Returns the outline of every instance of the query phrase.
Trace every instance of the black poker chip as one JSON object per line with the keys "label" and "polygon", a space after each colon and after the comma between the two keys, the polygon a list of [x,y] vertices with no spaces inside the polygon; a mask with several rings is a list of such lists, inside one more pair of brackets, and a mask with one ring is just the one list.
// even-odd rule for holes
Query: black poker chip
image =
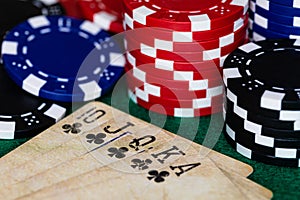
{"label": "black poker chip", "polygon": [[225,115],[226,117],[226,123],[234,124],[234,126],[241,127],[238,129],[250,131],[250,133],[257,134],[268,137],[273,138],[287,140],[300,140],[300,131],[296,131],[279,129],[273,128],[271,127],[267,127],[263,125],[255,123],[246,119],[244,119],[239,116],[230,110],[227,110]]}
{"label": "black poker chip", "polygon": [[2,39],[6,32],[18,24],[26,20],[31,17],[41,15],[61,15],[65,13],[65,12],[62,6],[59,2],[55,0],[51,1],[43,0],[1,0],[0,3],[0,35]]}
{"label": "black poker chip", "polygon": [[[299,83],[300,69],[299,67],[300,63],[300,47],[299,40],[285,39],[279,40],[270,40],[253,43],[251,42],[240,47],[229,55],[226,59],[224,63],[223,79],[226,86],[237,97],[236,101],[244,107],[251,108],[251,107],[264,108],[277,111],[286,110],[300,110],[300,100],[299,96],[300,82]],[[250,104],[247,102],[253,102]]]}
{"label": "black poker chip", "polygon": [[[241,132],[241,130],[236,129],[236,127],[229,125],[231,124],[226,124],[225,127],[224,133],[228,135],[231,139],[249,149],[269,155],[280,158],[300,158],[300,148],[298,147],[292,148],[294,147],[283,147],[277,146],[271,145],[273,146],[267,146],[258,142],[255,137],[251,137],[253,136],[253,134],[249,134],[246,132]],[[285,155],[281,155],[280,156],[281,152],[285,152]]]}
{"label": "black poker chip", "polygon": [[226,98],[224,105],[225,128],[224,133],[229,143],[241,154],[247,158],[270,164],[294,167],[300,167],[299,163],[300,155],[300,84],[299,80],[300,70],[300,40],[292,39],[277,39],[275,40],[266,40],[258,42],[251,42],[240,47],[229,55],[224,62],[223,78],[226,88],[225,92]]}
{"label": "black poker chip", "polygon": [[[227,104],[226,102],[227,109],[244,119],[260,125],[265,127],[279,129],[279,130],[296,131],[300,131],[300,118],[299,120],[291,121],[285,121],[270,117],[263,116],[261,113],[257,113],[252,111],[253,110],[248,110],[239,106],[234,104],[231,100],[227,98]],[[299,133],[299,137],[300,139],[300,135]]]}
{"label": "black poker chip", "polygon": [[238,96],[232,92],[228,87],[226,90],[226,98],[235,104],[248,110],[255,113],[258,113],[262,116],[268,118],[277,119],[283,121],[294,121],[298,119],[300,119],[300,111],[296,110],[273,110],[265,108],[253,106],[254,105],[244,105],[247,103],[240,100],[238,100]]}
{"label": "black poker chip", "polygon": [[237,152],[249,159],[268,164],[273,165],[288,167],[300,167],[300,159],[298,158],[279,158],[268,154],[261,151],[256,151],[248,148],[242,145],[235,141],[226,133],[224,134],[227,141]]}
{"label": "black poker chip", "polygon": [[39,133],[54,124],[65,116],[66,108],[60,105],[34,96],[24,91],[20,88],[10,79],[6,73],[2,64],[0,64],[0,132],[0,139],[13,139],[20,138],[31,137]]}
{"label": "black poker chip", "polygon": [[[261,133],[252,126],[247,124],[247,123],[251,123],[250,121],[244,120],[232,112],[227,110],[226,115],[226,124],[230,126],[236,132],[235,137],[245,142],[253,142],[260,145],[268,147],[277,148],[275,147],[282,148],[300,148],[300,138],[288,138],[283,134],[279,137],[275,137],[267,136],[262,133]],[[277,129],[272,129],[275,130]]]}

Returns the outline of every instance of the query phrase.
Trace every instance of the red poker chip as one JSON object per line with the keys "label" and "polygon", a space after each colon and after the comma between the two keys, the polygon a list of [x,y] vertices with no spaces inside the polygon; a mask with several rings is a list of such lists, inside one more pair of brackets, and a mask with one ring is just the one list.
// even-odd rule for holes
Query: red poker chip
{"label": "red poker chip", "polygon": [[170,29],[165,28],[167,27],[150,26],[146,26],[138,22],[133,20],[126,12],[124,15],[124,21],[125,27],[129,27],[128,31],[137,29],[142,28],[146,36],[151,35],[152,35],[159,39],[164,40],[176,42],[189,42],[200,41],[215,40],[221,37],[232,33],[235,32],[243,26],[247,24],[248,24],[248,15],[242,17],[236,20],[229,23],[224,23],[225,26],[223,26],[220,28],[211,30],[196,32],[187,32],[177,31]]}
{"label": "red poker chip", "polygon": [[[215,49],[196,52],[172,52],[159,49],[141,44],[129,42],[128,41],[125,45],[126,49],[133,54],[135,53],[133,52],[139,52],[144,55],[149,57],[180,62],[198,62],[216,59],[226,55],[230,53],[244,43],[245,38],[241,38],[241,39],[235,42],[224,47],[219,48]],[[140,48],[137,47],[140,46]]]}
{"label": "red poker chip", "polygon": [[211,79],[215,79],[219,77],[221,77],[220,72],[221,71],[210,69],[212,70],[186,71],[169,71],[155,68],[155,64],[154,63],[150,63],[141,65],[135,65],[134,63],[130,63],[130,61],[129,60],[130,65],[143,71],[146,73],[156,77],[161,78],[168,80],[175,80],[179,81],[186,80],[194,80]]}
{"label": "red poker chip", "polygon": [[66,12],[67,17],[68,16],[77,18],[82,19],[83,17],[83,15],[79,6],[78,1],[80,0],[59,0],[59,1],[64,8]]}
{"label": "red poker chip", "polygon": [[125,37],[128,42],[132,43],[132,41],[139,44],[142,43],[147,45],[152,46],[157,49],[160,49],[168,51],[179,52],[197,52],[205,50],[221,48],[222,47],[227,46],[241,39],[241,38],[245,38],[247,29],[248,27],[246,23],[244,26],[243,26],[235,32],[229,34],[218,39],[205,41],[196,42],[174,42],[167,40],[161,40],[159,36],[157,37],[153,34],[148,34],[144,33],[150,31],[155,28],[137,29],[130,31],[125,31]]}
{"label": "red poker chip", "polygon": [[222,112],[222,101],[221,103],[219,97],[216,97],[216,101],[213,97],[212,107],[209,107],[199,109],[187,108],[178,108],[170,107],[163,105],[160,102],[159,104],[155,103],[150,103],[146,102],[141,99],[137,98],[133,93],[133,92],[129,91],[129,98],[135,103],[146,109],[160,114],[165,115],[176,117],[199,117],[206,116]]}
{"label": "red poker chip", "polygon": [[[107,1],[89,0],[79,0],[79,5],[85,18],[93,22],[103,29],[109,31],[116,33],[119,33],[124,31],[122,20],[122,15],[119,14],[123,11],[119,12],[115,11],[106,5]],[[116,9],[119,9],[120,5],[116,5],[118,4],[117,2],[113,3],[112,2],[108,5],[111,6],[115,5]],[[118,3],[122,5],[122,1]]]}
{"label": "red poker chip", "polygon": [[136,68],[133,68],[128,62],[125,67],[125,71],[133,76],[137,79],[143,82],[146,82],[152,84],[159,84],[164,86],[168,88],[179,88],[183,90],[191,91],[207,89],[207,88],[211,88],[219,86],[223,83],[221,78],[211,79],[196,80],[190,81],[182,81],[168,80],[161,78],[153,76],[150,74],[148,74],[141,70]]}
{"label": "red poker chip", "polygon": [[133,91],[137,88],[138,88],[154,96],[169,99],[187,99],[185,100],[191,99],[204,98],[208,97],[215,96],[223,92],[223,84],[219,86],[211,88],[208,88],[200,90],[191,91],[185,90],[178,88],[170,88],[166,87],[163,85],[154,83],[150,84],[150,83],[143,82],[137,79],[129,73],[126,74],[127,83],[128,87]]}
{"label": "red poker chip", "polygon": [[223,57],[208,61],[198,62],[178,62],[167,60],[155,58],[152,58],[148,56],[142,54],[138,51],[133,51],[135,52],[127,52],[126,54],[127,60],[133,60],[131,61],[136,63],[136,66],[142,65],[150,63],[154,64],[154,67],[158,69],[162,69],[168,71],[195,71],[212,70],[216,70],[216,69],[220,70],[227,55],[223,56]]}
{"label": "red poker chip", "polygon": [[209,0],[211,1],[204,0],[196,2],[193,0],[176,1],[146,0],[124,0],[125,10],[135,21],[147,26],[168,28],[173,30],[182,31],[202,31],[211,30],[223,27],[226,24],[232,23],[232,22],[245,15],[248,9],[248,0],[242,0],[238,1],[234,0]]}
{"label": "red poker chip", "polygon": [[82,8],[84,8],[91,13],[95,14],[101,11],[105,11],[117,17],[119,21],[122,21],[123,19],[123,15],[124,9],[122,0],[81,0],[77,0],[79,4]]}
{"label": "red poker chip", "polygon": [[212,107],[212,102],[216,103],[218,99],[218,102],[221,106],[223,102],[223,95],[220,95],[211,97],[194,99],[174,99],[161,97],[157,97],[147,93],[144,91],[138,88],[136,88],[134,92],[137,98],[142,100],[145,102],[155,104],[160,104],[164,106],[164,107],[175,108],[187,108],[200,109],[210,107]]}
{"label": "red poker chip", "polygon": [[110,10],[111,13],[117,16],[121,19],[123,19],[123,14],[124,10],[123,1],[121,0],[94,0],[92,1],[100,2],[102,1],[105,6],[106,4],[107,9]]}
{"label": "red poker chip", "polygon": [[205,98],[185,99],[174,98],[162,97],[157,97],[150,94],[138,88],[134,88],[134,90],[130,90],[136,93],[136,97],[148,103],[162,104],[166,107],[183,108],[188,108],[199,109],[209,107],[213,106],[211,105],[212,99],[219,97],[221,103],[223,100],[223,95],[221,95],[210,97]]}

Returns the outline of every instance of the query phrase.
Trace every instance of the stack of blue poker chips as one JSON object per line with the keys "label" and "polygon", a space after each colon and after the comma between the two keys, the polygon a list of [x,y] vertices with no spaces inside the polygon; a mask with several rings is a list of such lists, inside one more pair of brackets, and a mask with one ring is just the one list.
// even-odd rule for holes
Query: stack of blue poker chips
{"label": "stack of blue poker chips", "polygon": [[300,37],[300,3],[295,0],[283,0],[285,1],[277,0],[250,0],[249,21],[250,21],[249,32],[250,39],[254,41],[258,41],[268,39],[284,39],[282,38],[299,39]]}

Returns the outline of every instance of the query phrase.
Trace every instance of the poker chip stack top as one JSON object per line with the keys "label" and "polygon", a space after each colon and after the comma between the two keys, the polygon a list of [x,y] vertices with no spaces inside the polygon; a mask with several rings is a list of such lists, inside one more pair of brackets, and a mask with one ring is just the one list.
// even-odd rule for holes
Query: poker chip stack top
{"label": "poker chip stack top", "polygon": [[299,67],[300,63],[300,40],[279,39],[277,40],[268,40],[255,43],[249,43],[240,47],[226,58],[224,64],[223,79],[226,86],[226,94],[227,102],[224,109],[224,117],[226,118],[225,129],[225,135],[230,144],[241,154],[250,159],[276,165],[295,167],[300,167],[300,103],[299,94],[300,88],[299,79],[300,71]]}
{"label": "poker chip stack top", "polygon": [[124,31],[122,23],[123,19],[123,4],[122,0],[78,0],[78,4],[83,15],[85,19],[92,21],[98,25],[104,30],[109,31],[115,33],[119,33],[123,31]]}
{"label": "poker chip stack top", "polygon": [[[237,0],[187,1],[179,0],[175,1],[141,0],[124,0],[124,13],[125,43],[127,50],[127,58],[128,62],[126,68],[130,96],[133,101],[145,108],[160,113],[178,117],[191,117],[208,115],[221,111],[223,86],[220,76],[224,59],[230,53],[239,46],[244,43],[248,21],[247,16],[248,0]],[[161,106],[153,106],[157,104]]]}
{"label": "poker chip stack top", "polygon": [[300,5],[298,0],[250,0],[250,8],[249,12],[250,20],[250,27],[249,34],[250,32],[250,37],[253,41],[257,41],[267,39],[278,39],[287,38],[296,39],[300,37]]}

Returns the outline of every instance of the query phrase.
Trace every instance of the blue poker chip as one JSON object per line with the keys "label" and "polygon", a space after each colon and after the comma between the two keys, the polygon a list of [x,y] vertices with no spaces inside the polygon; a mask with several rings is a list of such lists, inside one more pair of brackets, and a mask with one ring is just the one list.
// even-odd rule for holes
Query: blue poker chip
{"label": "blue poker chip", "polygon": [[69,17],[61,16],[38,16],[29,19],[11,30],[4,40],[2,46],[2,56],[5,68],[11,78],[21,87],[26,91],[36,96],[42,97],[47,99],[66,102],[77,101],[89,101],[100,97],[109,91],[122,75],[124,70],[125,60],[122,47],[115,41],[110,36],[107,32],[102,30],[92,22],[74,19]]}
{"label": "blue poker chip", "polygon": [[[263,8],[257,5],[256,4],[255,2],[251,1],[250,0],[250,4],[249,17],[254,20],[254,19],[261,20],[262,23],[266,23],[269,21],[284,25],[296,27],[300,27],[300,22],[299,17],[292,17],[283,15],[283,13],[279,14],[266,10]],[[258,16],[255,17],[256,13]]]}
{"label": "blue poker chip", "polygon": [[300,36],[300,27],[296,27],[284,25],[270,21],[269,20],[268,28],[274,31],[278,31],[280,33],[290,35],[295,35]]}
{"label": "blue poker chip", "polygon": [[276,13],[281,14],[279,15],[285,14],[283,15],[293,17],[296,16],[300,16],[300,8],[297,6],[288,6],[276,3],[276,2],[268,0],[251,0],[254,2],[259,6],[265,9],[266,10]]}
{"label": "blue poker chip", "polygon": [[287,6],[290,7],[296,8],[300,8],[300,4],[299,0],[268,0],[271,1],[273,3],[274,3]]}
{"label": "blue poker chip", "polygon": [[249,19],[250,28],[249,29],[249,34],[252,40],[257,41],[269,39],[296,39],[300,38],[300,36],[294,35],[292,35],[284,34],[269,30],[262,27],[253,22]]}
{"label": "blue poker chip", "polygon": [[257,13],[253,13],[253,19],[254,23],[264,28],[272,31],[277,32],[284,34],[291,35],[300,35],[300,27],[289,26],[280,24],[266,18],[265,18]]}
{"label": "blue poker chip", "polygon": [[277,32],[273,32],[269,30],[263,28],[255,24],[253,24],[253,26],[251,30],[248,32],[252,33],[252,39],[255,41],[257,41],[269,39],[280,39],[289,38],[289,36],[288,35],[278,34]]}

